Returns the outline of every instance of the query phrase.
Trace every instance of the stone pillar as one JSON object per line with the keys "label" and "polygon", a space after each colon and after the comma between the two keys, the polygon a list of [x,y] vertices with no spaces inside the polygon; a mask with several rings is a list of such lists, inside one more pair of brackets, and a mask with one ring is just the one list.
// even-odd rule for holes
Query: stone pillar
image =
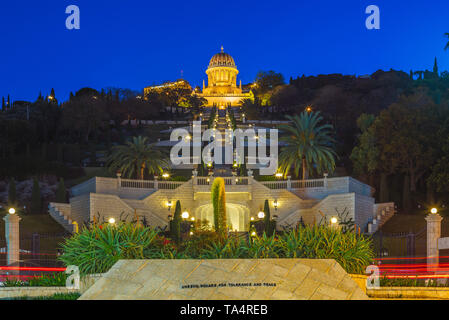
{"label": "stone pillar", "polygon": [[328,187],[328,173],[324,173],[324,183],[323,185],[326,190]]}
{"label": "stone pillar", "polygon": [[287,189],[290,190],[291,190],[292,186],[291,185],[291,176],[287,176]]}
{"label": "stone pillar", "polygon": [[19,221],[22,219],[16,214],[8,214],[4,217],[5,225],[5,236],[7,243],[7,264],[10,266],[19,266],[20,256],[20,246]]}
{"label": "stone pillar", "polygon": [[157,189],[158,189],[158,176],[154,176],[154,188]]}
{"label": "stone pillar", "polygon": [[121,172],[117,172],[116,177],[117,175],[117,189],[120,189],[121,187]]}
{"label": "stone pillar", "polygon": [[438,214],[430,214],[426,216],[427,226],[427,264],[429,269],[430,265],[438,264],[439,260],[438,240],[441,236],[441,222],[443,218]]}
{"label": "stone pillar", "polygon": [[192,172],[192,181],[193,185],[197,185],[197,180],[198,172],[195,168]]}

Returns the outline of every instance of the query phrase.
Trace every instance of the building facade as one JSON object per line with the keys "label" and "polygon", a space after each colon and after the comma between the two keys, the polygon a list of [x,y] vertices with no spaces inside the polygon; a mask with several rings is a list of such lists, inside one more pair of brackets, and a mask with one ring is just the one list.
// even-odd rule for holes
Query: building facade
{"label": "building facade", "polygon": [[[232,231],[247,232],[252,218],[257,219],[257,213],[263,210],[265,199],[269,201],[272,217],[276,216],[277,228],[282,231],[284,227],[294,226],[301,220],[308,224],[328,223],[332,217],[338,217],[342,213],[347,213],[346,219],[352,219],[362,232],[372,233],[394,214],[394,203],[376,204],[372,195],[374,190],[369,186],[349,177],[328,178],[300,181],[273,181],[259,182],[251,176],[246,177],[225,177],[226,201],[228,225]],[[214,178],[194,176],[188,182],[166,181],[149,181],[114,178],[94,178],[71,189],[70,204],[52,203],[49,206],[50,215],[69,231],[73,231],[73,221],[80,225],[97,218],[99,222],[113,218],[117,221],[126,217],[130,220],[137,215],[151,226],[164,228],[168,227],[170,218],[173,213],[176,201],[180,200],[183,211],[188,211],[191,217],[201,220],[207,220],[213,227],[213,209],[211,201],[211,186]]]}
{"label": "building facade", "polygon": [[214,55],[211,59],[208,67],[206,71],[207,77],[207,86],[204,80],[202,93],[198,94],[200,96],[204,98],[208,101],[207,106],[211,107],[214,106],[222,109],[227,107],[240,105],[242,99],[247,99],[251,97],[251,93],[244,93],[242,89],[241,79],[238,86],[237,84],[237,78],[239,71],[232,56],[224,52],[224,48],[222,47],[220,52]]}

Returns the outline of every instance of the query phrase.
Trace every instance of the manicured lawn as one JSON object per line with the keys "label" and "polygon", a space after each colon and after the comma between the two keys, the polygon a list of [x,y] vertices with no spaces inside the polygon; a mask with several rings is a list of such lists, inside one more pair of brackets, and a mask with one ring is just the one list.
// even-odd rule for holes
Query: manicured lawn
{"label": "manicured lawn", "polygon": [[[33,233],[46,234],[48,233],[53,234],[62,233],[66,230],[61,226],[48,214],[43,214],[41,215],[20,215],[21,219],[20,224],[20,233],[21,237],[31,237]],[[0,229],[3,233],[5,229],[5,221],[2,219],[0,219]]]}

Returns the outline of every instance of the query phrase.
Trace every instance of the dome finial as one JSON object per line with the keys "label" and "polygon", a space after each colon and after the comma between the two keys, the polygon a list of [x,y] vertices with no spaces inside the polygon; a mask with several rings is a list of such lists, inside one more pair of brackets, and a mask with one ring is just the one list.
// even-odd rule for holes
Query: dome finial
{"label": "dome finial", "polygon": [[223,54],[224,50],[224,47],[222,45],[221,47],[221,51]]}

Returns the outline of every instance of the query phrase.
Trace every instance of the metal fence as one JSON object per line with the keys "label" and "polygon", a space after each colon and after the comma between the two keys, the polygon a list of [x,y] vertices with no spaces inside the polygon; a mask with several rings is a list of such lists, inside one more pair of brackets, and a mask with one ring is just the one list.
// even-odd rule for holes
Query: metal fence
{"label": "metal fence", "polygon": [[[59,233],[55,234],[45,233],[41,234],[35,233],[30,236],[21,237],[20,242],[20,267],[37,267],[46,268],[63,267],[63,263],[58,258],[62,253],[60,247],[65,238],[69,237],[71,233]],[[7,242],[4,237],[0,237],[0,266],[7,266]]]}
{"label": "metal fence", "polygon": [[417,232],[408,232],[389,234],[384,233],[380,230],[372,236],[375,253],[378,258],[393,257],[408,257],[425,256],[426,252],[426,228],[425,228]]}

